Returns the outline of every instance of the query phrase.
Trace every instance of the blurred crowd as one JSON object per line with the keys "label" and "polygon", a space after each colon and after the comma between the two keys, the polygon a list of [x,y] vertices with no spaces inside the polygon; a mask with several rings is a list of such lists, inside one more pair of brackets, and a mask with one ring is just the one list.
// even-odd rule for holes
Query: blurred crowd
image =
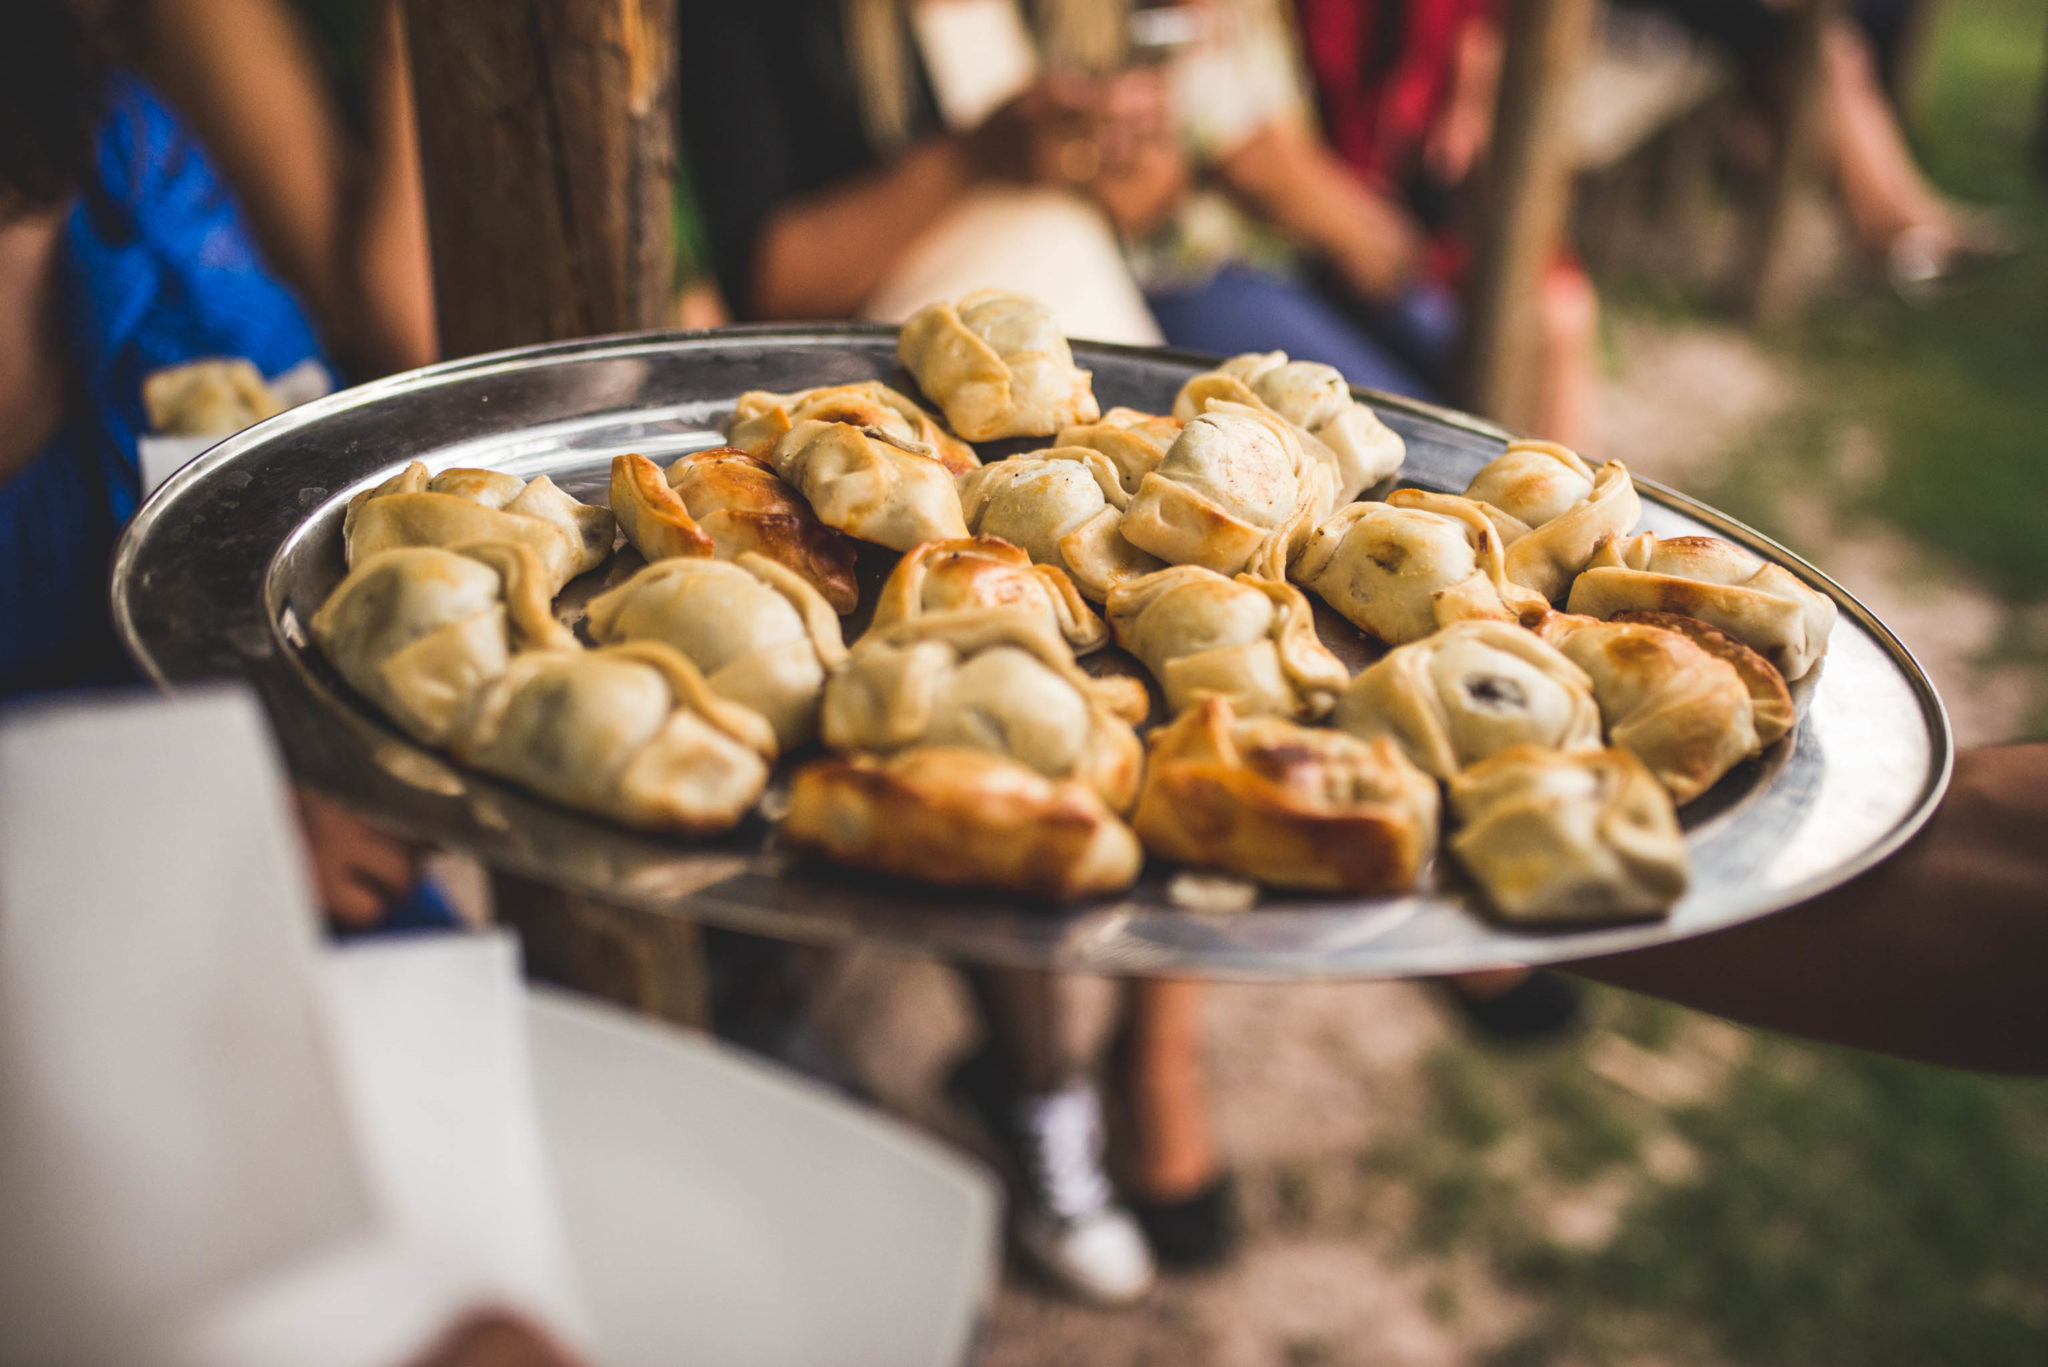
{"label": "blurred crowd", "polygon": [[[1455,402],[1462,288],[1484,214],[1503,44],[1495,0],[680,0],[677,63],[687,218],[699,249],[676,305],[679,321],[900,319],[927,302],[994,285],[1045,298],[1073,336],[1229,354],[1273,350],[1334,365],[1356,384],[1424,399]],[[106,610],[106,567],[119,529],[138,504],[144,375],[201,356],[246,357],[266,377],[315,361],[343,384],[427,363],[436,357],[431,266],[400,5],[388,0],[17,0],[0,19],[0,610],[0,698],[127,679]],[[1207,1129],[1199,988],[1169,981],[1129,985],[1120,1029],[1101,1069],[1071,1055],[1058,982],[1042,974],[971,974],[990,1042],[952,1073],[951,1094],[982,1124],[1012,1177],[1019,1246],[1076,1294],[1111,1302],[1141,1294],[1157,1261],[1201,1264],[1228,1256],[1230,1174]],[[1874,275],[1921,287],[2000,247],[1999,226],[1942,199],[1912,161],[1888,90],[1910,3],[1874,0],[1849,9],[1826,35],[1821,77],[1827,166]],[[456,918],[410,851],[310,796],[302,804],[324,904],[338,928],[451,923]],[[1542,274],[1534,430],[1572,446],[1596,446],[1597,295],[1584,267],[1563,249]],[[1727,53],[1760,110],[1785,97],[1771,78],[1791,18],[1772,0],[1626,0]],[[1569,1028],[1575,1004],[1562,979],[1517,973],[1476,976],[1443,989],[1483,1029],[1508,1038]],[[761,1006],[759,984],[789,967],[757,946],[720,951],[741,985],[721,991],[734,1030],[785,1047],[800,1006]],[[1102,1095],[1121,1122],[1111,1154]]]}

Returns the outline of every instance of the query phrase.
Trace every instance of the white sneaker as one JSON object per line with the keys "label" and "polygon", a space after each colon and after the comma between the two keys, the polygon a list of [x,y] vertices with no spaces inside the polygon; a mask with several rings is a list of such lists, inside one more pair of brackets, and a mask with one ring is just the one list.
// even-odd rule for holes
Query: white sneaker
{"label": "white sneaker", "polygon": [[1127,1304],[1144,1295],[1153,1284],[1156,1270],[1152,1254],[1135,1219],[1117,1203],[1103,1167],[1103,1129],[1099,1099],[1091,1086],[1077,1081],[1056,1092],[1019,1099],[1013,1135],[1018,1184],[1012,1221],[1016,1243],[1041,1271],[1080,1297],[1104,1305]]}

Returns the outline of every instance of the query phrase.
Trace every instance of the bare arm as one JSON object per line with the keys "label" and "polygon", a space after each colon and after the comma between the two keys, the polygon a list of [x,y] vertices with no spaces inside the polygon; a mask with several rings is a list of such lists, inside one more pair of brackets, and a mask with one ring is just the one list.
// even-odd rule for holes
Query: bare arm
{"label": "bare arm", "polygon": [[272,266],[306,299],[330,336],[349,330],[344,252],[348,154],[339,113],[327,91],[315,51],[293,15],[276,0],[151,0],[138,8],[145,72],[188,118],[246,210],[252,230]]}
{"label": "bare arm", "polygon": [[944,138],[923,142],[886,169],[843,182],[777,210],[767,219],[753,263],[751,311],[762,319],[833,318],[850,316],[883,279],[905,246],[933,223],[977,181],[978,173],[971,152],[962,139]]}
{"label": "bare arm", "polygon": [[1418,230],[1403,210],[1367,188],[1310,128],[1284,119],[1268,125],[1220,160],[1216,167],[1227,185],[1246,200],[1267,221],[1326,258],[1363,299],[1384,299],[1396,293],[1413,273],[1421,246]]}
{"label": "bare arm", "polygon": [[354,370],[377,373],[424,364],[436,355],[424,207],[400,17],[395,0],[377,0],[369,86],[370,146],[353,145],[306,32],[281,0],[150,0],[138,8],[146,71],[189,119],[241,202],[268,261],[308,304],[330,344]]}
{"label": "bare arm", "polygon": [[2048,744],[1976,749],[1960,755],[1949,797],[1924,831],[1906,849],[1858,880],[1799,908],[1700,940],[1573,965],[1583,975],[1769,1028],[1953,1066],[2001,1072],[2048,1073],[2048,780]]}

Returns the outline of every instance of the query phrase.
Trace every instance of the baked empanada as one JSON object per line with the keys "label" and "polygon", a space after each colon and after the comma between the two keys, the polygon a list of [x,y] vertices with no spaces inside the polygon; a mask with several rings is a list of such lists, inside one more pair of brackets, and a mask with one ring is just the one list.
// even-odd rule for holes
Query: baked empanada
{"label": "baked empanada", "polygon": [[731,562],[684,557],[658,561],[588,603],[587,624],[592,638],[603,645],[632,640],[658,640],[674,648],[695,665],[713,691],[766,717],[782,749],[789,750],[814,737],[825,677],[846,658],[838,618],[820,594],[798,575],[762,556],[748,553]]}
{"label": "baked empanada", "polygon": [[1361,738],[1390,736],[1419,767],[1439,779],[1448,780],[1461,770],[1510,746],[1525,744],[1557,749],[1597,749],[1601,743],[1601,716],[1588,675],[1563,654],[1516,624],[1491,621],[1456,622],[1421,640],[1400,646],[1363,671],[1339,697],[1332,719],[1337,726]]}
{"label": "baked empanada", "polygon": [[777,443],[797,424],[807,421],[843,422],[859,428],[872,428],[909,443],[930,448],[932,455],[956,477],[981,464],[970,446],[948,432],[931,415],[906,396],[877,380],[784,393],[750,391],[741,395],[725,431],[731,446],[760,461],[770,462]]}
{"label": "baked empanada", "polygon": [[1136,838],[1087,784],[1053,779],[1011,759],[974,748],[920,746],[885,759],[857,756],[820,760],[797,771],[780,831],[784,842],[847,865],[939,886],[987,888],[1062,901],[1118,892],[1134,882],[1144,859]]}
{"label": "baked empanada", "polygon": [[310,620],[311,636],[342,677],[409,734],[431,745],[445,745],[460,725],[477,691],[505,670],[512,650],[573,647],[575,637],[552,616],[545,571],[530,550],[514,544],[486,543],[449,550],[427,547],[399,547],[367,557],[343,579]]}
{"label": "baked empanada", "polygon": [[151,431],[172,436],[227,436],[285,410],[254,364],[245,358],[207,358],[154,371],[143,379],[142,396]]}
{"label": "baked empanada", "polygon": [[1796,724],[1796,706],[1782,673],[1761,654],[1700,619],[1673,613],[1651,612],[1617,612],[1609,622],[1655,626],[1683,635],[1709,654],[1733,667],[1749,692],[1758,743],[1766,748],[1790,732]]}
{"label": "baked empanada", "polygon": [[1180,713],[1206,695],[1225,697],[1239,714],[1313,719],[1325,715],[1349,679],[1348,670],[1317,638],[1310,604],[1294,586],[1249,575],[1228,578],[1198,566],[1177,566],[1120,585],[1108,595],[1107,616],[1118,643],[1143,663],[1162,687],[1170,713]]}
{"label": "baked empanada", "polygon": [[[1610,743],[1635,754],[1681,805],[1704,793],[1730,769],[1763,748],[1754,721],[1750,691],[1732,664],[1714,657],[1684,634],[1641,623],[1607,622],[1572,614],[1549,613],[1533,629],[1588,673]],[[1758,667],[1771,668],[1751,652]]]}
{"label": "baked empanada", "polygon": [[953,477],[928,446],[877,427],[858,427],[841,422],[803,420],[777,441],[773,455],[774,472],[805,498],[822,523],[856,538],[903,552],[926,540],[962,538],[968,535]]}
{"label": "baked empanada", "polygon": [[1298,430],[1310,452],[1331,466],[1336,503],[1351,502],[1361,492],[1396,472],[1405,460],[1405,443],[1366,405],[1356,400],[1343,374],[1330,365],[1304,360],[1290,361],[1284,351],[1248,353],[1231,358],[1215,371],[1193,377],[1183,387],[1174,405],[1174,415],[1186,421],[1201,413],[1209,401],[1218,399],[1270,409]]}
{"label": "baked empanada", "polygon": [[1330,508],[1334,492],[1329,468],[1309,456],[1293,428],[1270,412],[1239,404],[1211,401],[1200,415],[1188,421],[1156,468],[1142,478],[1119,526],[1126,541],[1170,564],[1199,565],[1226,575],[1253,568],[1275,579],[1283,577],[1286,557],[1311,525]]}
{"label": "baked empanada", "polygon": [[1800,581],[1789,571],[1719,538],[1690,536],[1662,539],[1648,532],[1629,538],[1610,538],[1597,549],[1586,571],[1573,583],[1567,607],[1572,613],[1608,618],[1625,611],[1661,611],[1699,618],[1763,654],[1790,682],[1803,677],[1825,652],[1838,609],[1832,599]]}
{"label": "baked empanada", "polygon": [[746,813],[765,787],[776,746],[771,725],[756,712],[717,696],[690,662],[672,648],[656,641],[635,641],[594,651],[556,650],[520,654],[481,692],[467,727],[455,738],[455,754],[469,764],[557,801],[644,829],[710,833],[730,828]]}
{"label": "baked empanada", "polygon": [[1076,779],[1089,785],[1117,811],[1127,810],[1136,793],[1142,751],[1132,726],[1144,713],[1143,689],[1135,680],[1093,679],[1079,669],[1055,629],[1039,615],[1016,609],[981,609],[925,615],[865,634],[826,687],[822,724],[823,741],[834,750],[886,755],[916,746],[962,746],[1007,756],[1052,779]]}
{"label": "baked empanada", "polygon": [[1412,889],[1436,845],[1439,813],[1438,787],[1387,740],[1362,741],[1346,734],[1271,717],[1238,718],[1226,700],[1211,695],[1148,739],[1147,774],[1132,823],[1147,851],[1181,862],[1241,874],[1275,886],[1366,895],[1394,894]]}
{"label": "baked empanada", "polygon": [[1034,562],[1065,570],[1085,597],[1100,603],[1114,585],[1161,568],[1163,563],[1128,543],[1119,529],[1122,511],[1129,501],[1110,459],[1098,451],[1079,447],[1056,447],[991,463],[959,480],[959,496],[966,524],[977,535],[1001,538],[1023,549]]}
{"label": "baked empanada", "polygon": [[450,546],[487,541],[517,543],[532,549],[549,575],[551,595],[577,575],[597,567],[610,555],[615,537],[615,519],[608,509],[583,504],[562,491],[545,475],[527,481],[501,471],[464,468],[450,469],[430,478],[423,463],[415,461],[383,484],[352,497],[344,517],[344,548],[351,568],[379,551],[407,546]]}
{"label": "baked empanada", "polygon": [[1184,423],[1176,417],[1152,415],[1120,406],[1105,413],[1097,423],[1065,427],[1055,438],[1056,447],[1084,447],[1098,451],[1109,458],[1126,493],[1135,493],[1144,475],[1156,468],[1181,431]]}
{"label": "baked empanada", "polygon": [[675,556],[710,557],[732,560],[748,552],[760,554],[804,578],[842,616],[858,607],[854,544],[824,525],[808,505],[766,465],[733,448],[716,448],[684,455],[664,473],[651,461],[634,453],[613,458],[610,501],[627,539],[649,563]]}
{"label": "baked empanada", "polygon": [[1506,576],[1504,552],[1497,529],[1481,508],[1468,499],[1414,489],[1398,489],[1384,502],[1348,503],[1314,531],[1291,565],[1290,575],[1358,627],[1392,646],[1416,641],[1453,622],[1478,619],[1514,622],[1521,610],[1548,607],[1536,592],[1515,586]]}
{"label": "baked empanada", "polygon": [[1640,518],[1640,501],[1624,465],[1613,460],[1595,470],[1572,450],[1551,442],[1516,441],[1475,476],[1463,495],[1482,504],[1493,516],[1506,548],[1506,567],[1508,578],[1552,601],[1564,595],[1605,537],[1628,534]]}
{"label": "baked empanada", "polygon": [[993,536],[979,536],[963,540],[927,542],[911,550],[898,563],[877,598],[870,629],[882,628],[929,613],[978,608],[1017,608],[1038,614],[1055,627],[1078,655],[1106,646],[1111,638],[1108,628],[1079,594],[1069,576],[1055,565],[1035,563],[1022,548]]}
{"label": "baked empanada", "polygon": [[1684,894],[1688,879],[1687,856],[1669,792],[1626,750],[1557,751],[1526,746],[1510,748],[1462,772],[1449,782],[1449,800],[1460,826],[1447,842],[1498,913],[1512,920],[1567,921],[1662,914]]}
{"label": "baked empanada", "polygon": [[1012,437],[1048,437],[1065,427],[1096,421],[1100,410],[1090,388],[1090,373],[1074,366],[1070,348],[1048,306],[1027,296],[1000,290],[982,290],[966,296],[956,305],[941,302],[921,309],[901,327],[897,354],[927,396],[939,405],[952,429],[973,442]]}

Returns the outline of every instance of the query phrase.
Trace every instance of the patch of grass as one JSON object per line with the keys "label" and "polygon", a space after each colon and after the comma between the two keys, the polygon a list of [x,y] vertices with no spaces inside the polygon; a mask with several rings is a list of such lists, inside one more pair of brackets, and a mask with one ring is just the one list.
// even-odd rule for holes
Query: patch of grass
{"label": "patch of grass", "polygon": [[[1407,1243],[1420,1256],[1477,1255],[1537,1307],[1520,1335],[1488,1359],[1490,1367],[1599,1366],[1637,1362],[1768,1364],[1775,1367],[2011,1367],[2044,1361],[2048,1339],[2048,1085],[1959,1073],[1762,1037],[1711,1102],[1662,1117],[1697,1155],[1696,1177],[1666,1184],[1645,1173],[1612,1241],[1595,1249],[1552,1243],[1544,1213],[1559,1195],[1637,1163],[1646,1103],[1606,1084],[1586,1070],[1583,1046],[1514,1053],[1451,1045],[1430,1063],[1430,1102],[1412,1134],[1368,1165],[1377,1182],[1402,1181],[1418,1197]],[[1588,999],[1593,1022],[1661,1052],[1687,1048],[1692,1012],[1601,988]]]}
{"label": "patch of grass", "polygon": [[1701,1338],[1723,1358],[1796,1367],[1996,1366],[2039,1363],[2048,1329],[2048,1086],[2015,1084],[1858,1055],[1777,1044],[1761,1048],[1721,1102],[1682,1116],[1681,1129],[1702,1154],[1702,1181],[1659,1191],[1632,1212],[1612,1245],[1586,1255],[1544,1246],[1525,1250],[1510,1271],[1541,1294],[1546,1318],[1507,1360],[1548,1361],[1560,1354],[1597,1363],[1616,1351],[1614,1325],[1628,1324],[1667,1354]]}
{"label": "patch of grass", "polygon": [[1543,1139],[1542,1154],[1550,1170],[1568,1182],[1584,1182],[1619,1164],[1634,1160],[1638,1150],[1638,1129],[1620,1114],[1599,1082],[1578,1068],[1549,1072],[1534,1087],[1537,1113],[1551,1122]]}

